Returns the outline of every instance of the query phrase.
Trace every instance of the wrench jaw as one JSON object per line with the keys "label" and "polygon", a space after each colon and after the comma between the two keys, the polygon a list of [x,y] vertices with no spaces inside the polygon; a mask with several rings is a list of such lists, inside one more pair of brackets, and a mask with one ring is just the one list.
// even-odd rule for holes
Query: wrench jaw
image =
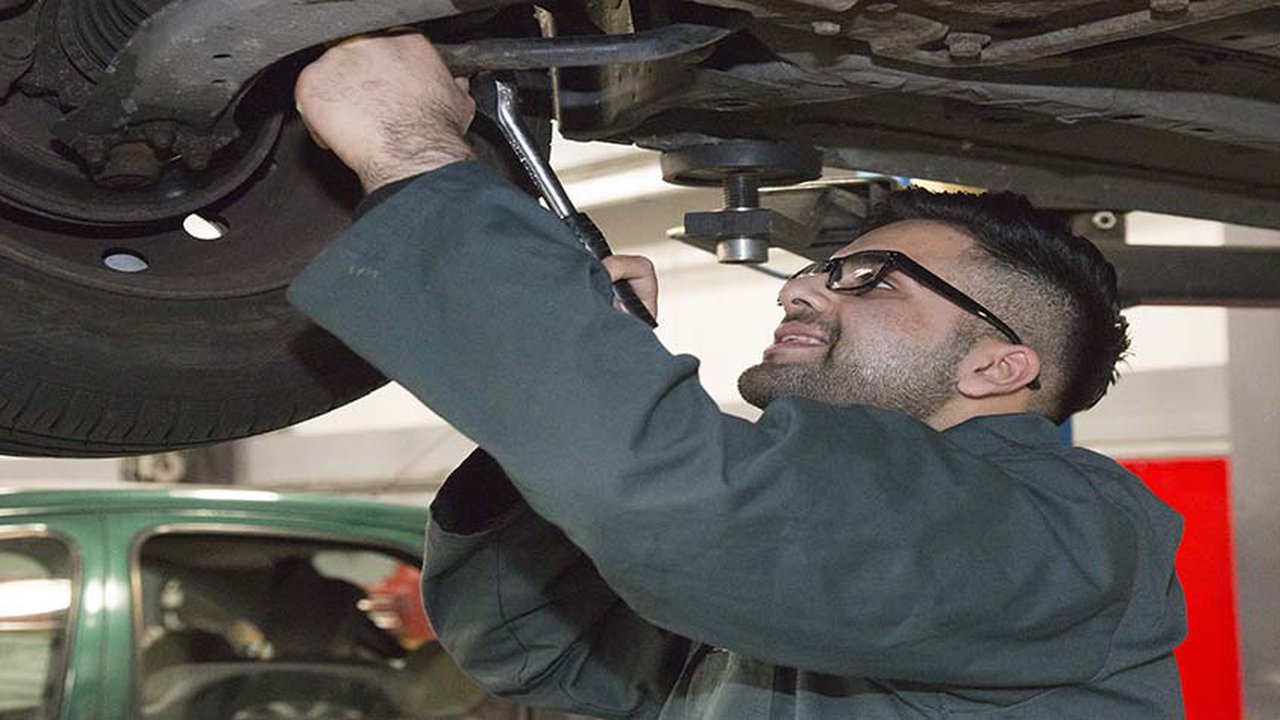
{"label": "wrench jaw", "polygon": [[490,73],[483,73],[472,80],[471,88],[478,112],[496,125],[543,198],[558,218],[563,220],[575,214],[576,210],[548,162],[541,155],[520,114],[519,97],[515,85]]}

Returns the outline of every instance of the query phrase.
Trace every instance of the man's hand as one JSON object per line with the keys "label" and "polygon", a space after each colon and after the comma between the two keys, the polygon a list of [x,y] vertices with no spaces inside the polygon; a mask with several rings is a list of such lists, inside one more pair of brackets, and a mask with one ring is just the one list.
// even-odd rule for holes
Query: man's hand
{"label": "man's hand", "polygon": [[391,35],[357,37],[333,47],[301,72],[295,87],[295,100],[303,120],[317,143],[334,151],[358,176],[366,193],[392,182],[474,156],[463,137],[474,115],[474,103],[467,92],[466,79],[454,79],[438,53],[426,38],[414,31]]}
{"label": "man's hand", "polygon": [[[632,255],[612,255],[601,260],[614,283],[624,280],[629,282],[634,292],[656,320],[658,313],[658,283],[654,266],[646,257]],[[615,299],[614,304],[616,308],[625,310],[620,301]]]}

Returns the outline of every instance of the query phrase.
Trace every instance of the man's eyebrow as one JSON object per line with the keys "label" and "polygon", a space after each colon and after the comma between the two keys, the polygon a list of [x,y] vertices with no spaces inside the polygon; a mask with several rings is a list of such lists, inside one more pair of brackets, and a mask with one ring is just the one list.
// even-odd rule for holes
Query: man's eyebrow
{"label": "man's eyebrow", "polygon": [[910,272],[900,267],[892,267],[885,277],[892,278],[897,285],[902,285],[899,279],[904,278],[909,282],[907,284],[918,288],[923,285],[919,280],[912,276]]}

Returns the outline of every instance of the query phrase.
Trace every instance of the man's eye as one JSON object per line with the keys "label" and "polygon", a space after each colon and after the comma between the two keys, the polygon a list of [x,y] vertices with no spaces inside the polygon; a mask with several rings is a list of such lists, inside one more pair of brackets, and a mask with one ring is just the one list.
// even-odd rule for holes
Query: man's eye
{"label": "man's eye", "polygon": [[873,289],[888,289],[890,290],[895,289],[893,284],[886,279],[880,279],[876,284]]}

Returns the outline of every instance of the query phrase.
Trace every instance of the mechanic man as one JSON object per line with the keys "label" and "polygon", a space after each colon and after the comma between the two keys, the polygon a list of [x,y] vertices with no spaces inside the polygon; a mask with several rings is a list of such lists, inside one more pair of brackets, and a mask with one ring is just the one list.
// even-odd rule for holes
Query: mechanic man
{"label": "mechanic man", "polygon": [[[313,135],[357,173],[368,194],[359,220],[294,282],[292,302],[490,452],[475,454],[452,475],[433,504],[424,583],[428,609],[444,645],[490,691],[524,702],[605,717],[720,718],[1171,718],[1183,714],[1172,650],[1184,634],[1184,602],[1172,567],[1181,520],[1108,458],[1062,446],[1054,422],[1092,404],[1106,390],[1127,344],[1112,271],[1094,249],[1008,195],[974,199],[910,194],[899,198],[895,215],[782,288],[784,319],[763,361],[741,377],[742,395],[765,410],[755,423],[722,414],[698,382],[696,359],[669,354],[642,323],[610,306],[610,276],[552,216],[474,160],[463,136],[474,110],[469,97],[423,37],[409,34],[354,40],[331,49],[297,81],[297,103]],[[623,258],[609,265],[616,277],[648,278],[643,261]],[[637,291],[652,302],[657,288],[646,280]]]}

